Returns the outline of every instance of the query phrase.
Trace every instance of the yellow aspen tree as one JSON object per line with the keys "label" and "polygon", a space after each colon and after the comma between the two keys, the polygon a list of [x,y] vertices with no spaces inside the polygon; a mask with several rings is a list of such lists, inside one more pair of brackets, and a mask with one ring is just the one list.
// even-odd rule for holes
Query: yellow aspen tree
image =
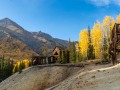
{"label": "yellow aspen tree", "polygon": [[103,38],[101,26],[100,22],[96,22],[98,23],[94,24],[93,28],[91,32],[92,44],[94,48],[95,56],[97,58],[101,58],[102,52],[101,53],[102,43],[102,36]]}
{"label": "yellow aspen tree", "polygon": [[89,40],[88,31],[85,29],[81,31],[79,37],[79,43],[81,55],[84,57],[87,57],[87,52],[89,44]]}
{"label": "yellow aspen tree", "polygon": [[117,23],[120,24],[120,13],[117,17]]}
{"label": "yellow aspen tree", "polygon": [[103,21],[102,25],[103,39],[103,48],[102,46],[103,50],[102,48],[103,56],[103,58],[101,59],[105,60],[109,60],[109,46],[111,41],[110,37],[111,33],[112,28],[113,29],[115,22],[114,18],[110,16],[106,16]]}
{"label": "yellow aspen tree", "polygon": [[115,22],[114,18],[110,16],[106,16],[104,20],[103,19],[102,27],[104,35],[107,37],[109,42],[111,41],[109,41],[110,39],[111,30],[113,29]]}
{"label": "yellow aspen tree", "polygon": [[80,60],[80,50],[79,43],[77,43],[75,44],[76,52],[76,62],[79,62]]}
{"label": "yellow aspen tree", "polygon": [[77,43],[75,44],[76,52],[79,52],[79,43]]}
{"label": "yellow aspen tree", "polygon": [[28,68],[29,66],[30,61],[26,59],[27,60],[23,60],[24,65],[25,63],[25,68]]}
{"label": "yellow aspen tree", "polygon": [[28,59],[24,59],[26,60],[19,61],[15,64],[13,69],[13,73],[14,73],[17,66],[18,70],[20,68],[20,64],[24,64],[24,68],[28,68],[29,66],[30,61]]}

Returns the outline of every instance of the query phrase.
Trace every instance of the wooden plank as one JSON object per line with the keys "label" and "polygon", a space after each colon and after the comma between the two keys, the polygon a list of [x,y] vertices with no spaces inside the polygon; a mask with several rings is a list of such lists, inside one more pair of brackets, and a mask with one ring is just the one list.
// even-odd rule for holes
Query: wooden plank
{"label": "wooden plank", "polygon": [[120,35],[120,33],[115,33],[118,35]]}

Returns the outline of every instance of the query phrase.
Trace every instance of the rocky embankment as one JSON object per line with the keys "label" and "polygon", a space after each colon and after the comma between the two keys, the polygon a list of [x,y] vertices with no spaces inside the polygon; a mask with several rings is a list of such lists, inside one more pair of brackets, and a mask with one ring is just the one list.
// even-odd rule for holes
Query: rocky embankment
{"label": "rocky embankment", "polygon": [[120,90],[120,84],[119,86],[120,80],[120,64],[113,66],[110,64],[105,65],[87,64],[81,65],[77,64],[79,65],[50,65],[38,66],[34,66],[24,70],[21,74],[17,73],[16,73],[4,81],[0,83],[0,90],[89,90]]}

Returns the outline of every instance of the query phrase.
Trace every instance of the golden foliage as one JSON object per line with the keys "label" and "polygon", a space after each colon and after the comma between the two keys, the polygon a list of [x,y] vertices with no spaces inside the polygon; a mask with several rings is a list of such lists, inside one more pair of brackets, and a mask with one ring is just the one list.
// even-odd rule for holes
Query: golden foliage
{"label": "golden foliage", "polygon": [[79,43],[77,43],[75,44],[76,52],[79,52]]}
{"label": "golden foliage", "polygon": [[14,65],[13,72],[14,73],[16,68],[19,69],[21,63],[22,64],[24,65],[24,68],[28,68],[30,63],[30,61],[26,59],[25,60],[19,61]]}
{"label": "golden foliage", "polygon": [[[103,52],[108,53],[109,46],[110,40],[111,30],[113,29],[115,22],[114,18],[110,16],[106,16],[103,21],[102,24],[99,22],[95,23],[92,30],[91,31],[91,38],[90,36],[91,41],[91,45],[93,46],[95,55],[96,58],[101,58],[101,57],[103,53]],[[76,45],[76,49],[78,47],[80,47],[80,51],[83,56],[86,56],[87,54],[87,50],[90,48],[88,47],[89,45],[90,44],[88,38],[89,40],[88,31],[86,30],[82,30],[81,32],[80,30],[79,41],[79,45]],[[117,23],[119,23],[120,25],[120,13],[117,17],[117,21],[116,19]],[[107,50],[103,50],[105,47],[104,46],[108,47],[105,49]]]}
{"label": "golden foliage", "polygon": [[103,34],[103,41],[106,40],[106,44],[105,42],[103,47],[104,48],[104,46],[107,46],[106,51],[105,49],[103,49],[103,53],[107,53],[108,55],[109,51],[109,44],[111,41],[110,40],[111,30],[113,29],[115,22],[114,18],[113,18],[110,16],[106,16],[104,20],[103,21],[102,28],[103,32],[102,30]]}
{"label": "golden foliage", "polygon": [[[102,42],[102,38],[103,38],[101,26],[100,22],[96,22],[98,23],[94,24],[94,26],[91,32],[92,44],[94,47],[95,52],[95,56],[96,58],[100,58],[101,56],[102,51],[101,53]],[[84,42],[85,42],[85,41],[84,40]]]}
{"label": "golden foliage", "polygon": [[[114,18],[113,18],[110,16],[106,16],[104,20],[103,21],[102,27],[105,38],[106,37],[109,39],[110,37],[110,33],[114,26],[115,22]],[[109,41],[109,40],[108,40],[108,41]]]}
{"label": "golden foliage", "polygon": [[120,24],[120,13],[117,17],[117,23]]}
{"label": "golden foliage", "polygon": [[81,54],[85,57],[87,56],[87,51],[89,44],[89,40],[88,31],[85,29],[81,31],[79,37],[79,42],[80,50]]}

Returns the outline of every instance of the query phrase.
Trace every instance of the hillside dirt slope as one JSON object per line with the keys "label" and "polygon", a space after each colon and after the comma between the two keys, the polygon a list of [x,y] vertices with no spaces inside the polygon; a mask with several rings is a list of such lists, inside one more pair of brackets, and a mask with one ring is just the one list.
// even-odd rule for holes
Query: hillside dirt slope
{"label": "hillside dirt slope", "polygon": [[[82,65],[76,64],[78,65],[69,65],[71,64],[65,65],[47,65],[30,67],[30,68],[24,70],[21,74],[17,73],[13,75],[4,81],[0,83],[0,90],[46,90],[85,90],[120,90],[120,85],[119,87],[120,79],[120,64],[113,66],[110,64],[103,65],[99,64],[98,65],[93,63],[83,63]],[[84,68],[83,66],[84,64]]]}
{"label": "hillside dirt slope", "polygon": [[50,88],[46,89],[47,90],[120,90],[120,84],[119,86],[120,82],[120,64],[118,64],[118,65],[110,67],[98,69],[92,70],[91,71],[79,72],[76,74],[72,76],[60,83]]}

